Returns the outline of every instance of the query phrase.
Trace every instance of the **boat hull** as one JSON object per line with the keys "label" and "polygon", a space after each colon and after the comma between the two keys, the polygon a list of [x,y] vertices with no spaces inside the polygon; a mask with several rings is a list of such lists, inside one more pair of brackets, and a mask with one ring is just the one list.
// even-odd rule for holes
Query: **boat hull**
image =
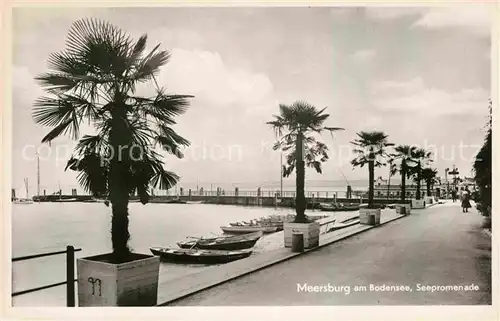
{"label": "boat hull", "polygon": [[242,241],[231,243],[221,243],[217,244],[217,243],[213,244],[209,243],[195,243],[195,241],[191,242],[180,242],[176,244],[181,248],[187,249],[194,248],[198,249],[217,250],[225,250],[229,251],[236,250],[240,250],[252,248],[256,243],[258,239],[254,240],[250,240]]}
{"label": "boat hull", "polygon": [[15,200],[14,199],[13,204],[32,204],[35,202],[32,200]]}
{"label": "boat hull", "polygon": [[243,259],[251,255],[253,251],[211,251],[195,249],[189,250],[185,249],[151,248],[150,251],[155,255],[159,256],[161,260],[165,262],[197,264],[221,264]]}
{"label": "boat hull", "polygon": [[280,227],[276,226],[228,226],[220,228],[226,233],[234,234],[249,233],[260,231],[264,233],[273,233],[278,231]]}
{"label": "boat hull", "polygon": [[352,211],[356,211],[360,209],[360,206],[358,205],[350,206],[346,206],[338,207],[330,205],[322,205],[321,207],[320,205],[320,210],[323,211],[339,212]]}

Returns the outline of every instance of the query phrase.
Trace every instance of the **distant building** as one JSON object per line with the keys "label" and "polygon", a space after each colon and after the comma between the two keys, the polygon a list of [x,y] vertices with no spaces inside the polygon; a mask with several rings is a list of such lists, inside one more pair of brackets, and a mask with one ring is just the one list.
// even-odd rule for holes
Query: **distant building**
{"label": "distant building", "polygon": [[[374,198],[390,198],[399,199],[401,196],[401,184],[397,183],[392,183],[388,187],[388,180],[384,180],[382,177],[378,177],[374,185]],[[413,184],[406,184],[405,192],[406,194],[406,198],[415,198],[417,193],[417,186],[414,182]],[[421,198],[425,196],[427,192],[425,183],[422,183],[420,188]],[[432,192],[433,194],[436,192],[436,188],[441,188],[436,184]]]}

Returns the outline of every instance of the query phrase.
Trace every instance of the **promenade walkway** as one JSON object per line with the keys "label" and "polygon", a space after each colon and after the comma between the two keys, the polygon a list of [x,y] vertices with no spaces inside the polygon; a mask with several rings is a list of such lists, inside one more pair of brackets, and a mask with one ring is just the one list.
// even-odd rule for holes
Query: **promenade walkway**
{"label": "promenade walkway", "polygon": [[[458,203],[449,202],[422,210],[413,210],[410,216],[394,221],[379,228],[374,228],[357,235],[309,253],[305,254],[171,303],[178,306],[194,305],[217,306],[259,305],[264,306],[277,305],[446,305],[491,304],[491,239],[481,228],[482,218],[474,208],[467,214],[462,213]],[[440,285],[474,285],[475,291],[419,291],[418,284],[431,286]],[[370,284],[381,286],[401,285],[410,287],[412,291],[370,291]],[[299,291],[297,286],[328,286],[336,286],[337,292],[317,292]],[[354,286],[366,286],[368,291],[355,291]]]}

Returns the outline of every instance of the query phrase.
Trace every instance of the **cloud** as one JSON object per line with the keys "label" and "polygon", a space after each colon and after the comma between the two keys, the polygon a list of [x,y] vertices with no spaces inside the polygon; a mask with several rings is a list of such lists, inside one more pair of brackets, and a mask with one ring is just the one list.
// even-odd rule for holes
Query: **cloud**
{"label": "cloud", "polygon": [[198,103],[222,108],[238,106],[249,109],[264,107],[271,101],[274,89],[271,81],[265,74],[239,68],[228,66],[218,53],[201,50],[188,50],[176,48],[171,51],[171,60],[163,69],[159,77],[159,83],[166,85],[169,92],[191,94],[195,96]]}
{"label": "cloud", "polygon": [[405,82],[397,82],[387,81],[372,85],[371,94],[373,98],[373,104],[377,109],[389,111],[393,110],[414,112],[420,114],[435,116],[442,115],[462,114],[484,115],[490,94],[483,88],[468,88],[453,92],[446,91],[435,88],[430,88],[426,87],[424,81],[420,78],[415,78]]}
{"label": "cloud", "polygon": [[[190,29],[180,28],[166,28],[159,28],[153,29],[147,32],[149,45],[156,45],[157,43],[161,43],[161,48],[165,48],[169,50],[171,48],[196,49],[200,47],[205,44],[205,40],[200,34],[195,31]],[[136,40],[141,35],[136,33],[131,33]]]}
{"label": "cloud", "polygon": [[468,4],[466,5],[452,5],[440,7],[376,7],[368,8],[364,11],[367,18],[374,20],[392,20],[413,17],[416,19],[412,26],[414,28],[435,29],[452,27],[465,29],[463,30],[480,35],[489,35],[493,19],[492,14],[495,8],[487,4]]}
{"label": "cloud", "polygon": [[365,9],[365,14],[369,19],[376,20],[390,20],[399,19],[407,17],[423,15],[422,14],[429,9],[424,8],[408,7],[373,7]]}
{"label": "cloud", "polygon": [[457,27],[462,28],[468,31],[483,35],[489,35],[492,21],[492,12],[491,7],[484,5],[461,5],[457,6],[438,8],[433,8],[427,12],[418,20],[414,23],[413,27],[417,27],[430,29],[434,29],[450,27]]}
{"label": "cloud", "polygon": [[370,60],[374,58],[376,54],[376,51],[372,49],[366,49],[362,50],[359,50],[357,51],[352,55],[353,59],[359,62],[365,62]]}

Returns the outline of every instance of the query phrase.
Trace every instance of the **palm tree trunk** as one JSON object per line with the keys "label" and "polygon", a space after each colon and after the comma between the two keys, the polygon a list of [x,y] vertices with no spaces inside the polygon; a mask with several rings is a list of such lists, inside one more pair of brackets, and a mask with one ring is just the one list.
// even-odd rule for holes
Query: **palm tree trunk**
{"label": "palm tree trunk", "polygon": [[306,221],[305,214],[306,204],[304,187],[305,183],[305,162],[303,158],[303,138],[302,133],[299,133],[297,137],[296,146],[296,201],[295,199],[296,207],[296,214],[295,223],[305,223]]}
{"label": "palm tree trunk", "polygon": [[404,160],[402,160],[401,167],[401,201],[405,202],[406,192],[406,165]]}
{"label": "palm tree trunk", "polygon": [[372,160],[370,160],[368,164],[369,174],[369,184],[368,207],[371,208],[372,208],[373,204],[374,194],[374,161]]}
{"label": "palm tree trunk", "polygon": [[129,160],[130,141],[128,138],[127,123],[125,113],[117,112],[112,113],[112,127],[110,131],[110,144],[112,148],[112,153],[109,176],[109,198],[112,205],[112,225],[111,230],[113,253],[113,261],[116,263],[127,261],[131,252],[128,243],[130,236],[128,228],[129,225],[128,212],[129,192],[128,183],[129,170],[128,172]]}
{"label": "palm tree trunk", "polygon": [[427,186],[427,196],[431,196],[431,180],[427,180],[426,184]]}
{"label": "palm tree trunk", "polygon": [[416,200],[420,200],[421,198],[421,170],[422,172],[420,161],[419,161],[417,169],[417,185],[416,196]]}

